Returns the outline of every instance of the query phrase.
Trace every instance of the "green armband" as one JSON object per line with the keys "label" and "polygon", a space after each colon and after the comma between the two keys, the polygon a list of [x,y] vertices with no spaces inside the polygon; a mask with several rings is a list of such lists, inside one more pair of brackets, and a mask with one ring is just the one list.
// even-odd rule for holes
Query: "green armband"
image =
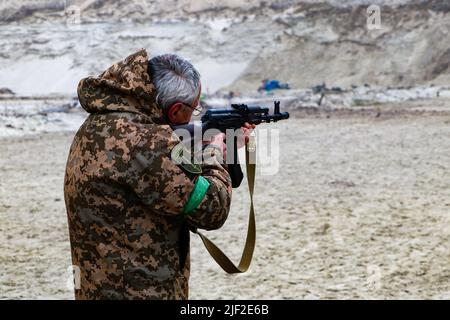
{"label": "green armband", "polygon": [[187,203],[184,208],[182,213],[186,216],[192,213],[200,204],[205,196],[210,184],[207,179],[201,176],[199,176],[197,180],[193,190]]}

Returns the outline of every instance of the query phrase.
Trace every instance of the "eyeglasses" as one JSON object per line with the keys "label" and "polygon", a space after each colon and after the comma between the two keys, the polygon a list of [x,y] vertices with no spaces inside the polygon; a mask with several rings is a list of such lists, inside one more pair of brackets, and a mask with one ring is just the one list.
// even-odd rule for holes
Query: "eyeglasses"
{"label": "eyeglasses", "polygon": [[193,115],[196,116],[200,115],[202,111],[202,106],[200,104],[196,107],[192,107],[192,106],[186,103],[182,102],[180,103],[182,104],[192,109],[193,109]]}

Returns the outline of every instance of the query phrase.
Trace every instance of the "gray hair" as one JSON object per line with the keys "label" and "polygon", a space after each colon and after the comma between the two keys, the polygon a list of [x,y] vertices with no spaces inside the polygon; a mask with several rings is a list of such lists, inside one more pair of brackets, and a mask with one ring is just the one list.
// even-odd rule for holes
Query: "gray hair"
{"label": "gray hair", "polygon": [[199,73],[190,62],[179,56],[174,54],[163,54],[165,55],[156,56],[149,60],[148,71],[156,88],[157,95],[156,98],[156,102],[161,106],[163,110],[167,110],[170,106],[177,102],[183,102],[192,105],[192,104],[198,96],[200,92],[200,75]]}

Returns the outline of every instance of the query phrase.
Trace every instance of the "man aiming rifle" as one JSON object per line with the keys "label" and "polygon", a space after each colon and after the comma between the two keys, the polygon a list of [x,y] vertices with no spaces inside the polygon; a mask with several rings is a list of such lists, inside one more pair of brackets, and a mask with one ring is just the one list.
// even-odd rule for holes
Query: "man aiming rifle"
{"label": "man aiming rifle", "polygon": [[[75,288],[76,299],[187,299],[190,267],[189,240],[189,230],[196,231],[200,229],[212,230],[220,228],[227,219],[231,201],[232,183],[226,164],[219,161],[225,151],[224,136],[220,133],[204,143],[213,146],[212,161],[198,166],[178,165],[172,158],[174,148],[180,141],[173,133],[173,127],[189,123],[193,113],[198,107],[201,90],[199,73],[190,63],[176,55],[161,55],[149,60],[146,50],[141,50],[109,68],[98,77],[89,77],[80,81],[78,88],[78,94],[81,105],[90,115],[76,134],[71,147],[67,163],[64,189],[69,228],[73,264],[80,269],[79,288]],[[245,122],[240,125],[246,137],[256,125]]]}

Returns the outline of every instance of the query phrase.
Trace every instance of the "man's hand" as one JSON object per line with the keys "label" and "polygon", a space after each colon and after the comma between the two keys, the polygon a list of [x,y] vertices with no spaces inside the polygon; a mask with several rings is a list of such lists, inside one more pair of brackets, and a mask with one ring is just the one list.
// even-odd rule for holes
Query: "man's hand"
{"label": "man's hand", "polygon": [[238,137],[237,142],[237,148],[239,149],[248,144],[250,137],[250,135],[252,132],[256,127],[256,125],[254,124],[245,123],[243,127],[241,127],[241,131]]}
{"label": "man's hand", "polygon": [[[204,140],[202,145],[211,145],[221,150],[223,155],[223,159],[226,159],[227,151],[227,147],[225,141],[226,136],[223,132],[214,136],[209,140]],[[254,124],[245,123],[243,127],[240,128],[240,131],[237,137],[237,148],[239,149],[246,145],[249,141],[251,132],[256,128],[256,125]]]}
{"label": "man's hand", "polygon": [[223,133],[221,133],[214,136],[209,140],[205,140],[203,141],[203,145],[211,145],[218,149],[222,151],[223,157],[223,159],[226,159],[226,149],[227,151],[225,140],[225,134]]}

